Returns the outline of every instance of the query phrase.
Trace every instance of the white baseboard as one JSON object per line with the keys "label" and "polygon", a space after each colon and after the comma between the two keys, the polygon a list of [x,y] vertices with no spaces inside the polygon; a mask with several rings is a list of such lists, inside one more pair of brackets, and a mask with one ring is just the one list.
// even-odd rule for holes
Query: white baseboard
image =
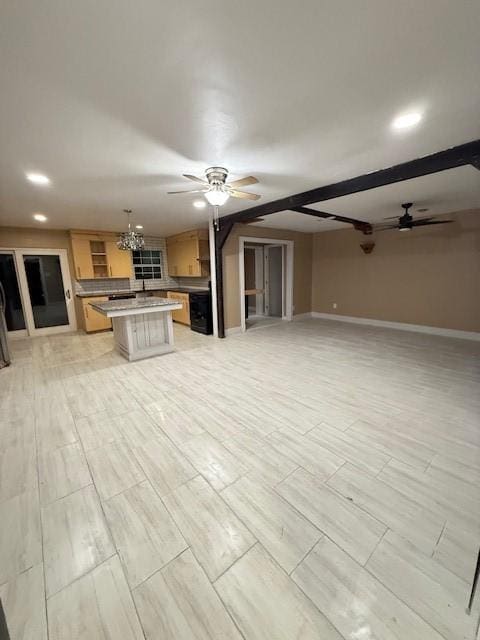
{"label": "white baseboard", "polygon": [[480,332],[473,332],[451,329],[422,325],[379,320],[367,318],[354,317],[328,313],[312,312],[311,317],[315,318],[339,321],[358,324],[375,326],[400,330],[416,332],[442,336],[447,337],[480,341]]}
{"label": "white baseboard", "polygon": [[225,329],[225,336],[228,336],[240,333],[242,332],[242,330],[241,326],[236,326],[238,327],[234,327]]}
{"label": "white baseboard", "polygon": [[293,317],[293,321],[302,320],[307,319],[312,317],[312,312],[305,312],[307,313],[295,314]]}

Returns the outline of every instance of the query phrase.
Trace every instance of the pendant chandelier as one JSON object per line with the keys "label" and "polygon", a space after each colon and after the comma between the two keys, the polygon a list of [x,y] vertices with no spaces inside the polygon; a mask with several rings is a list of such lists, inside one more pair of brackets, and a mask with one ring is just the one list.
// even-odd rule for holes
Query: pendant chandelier
{"label": "pendant chandelier", "polygon": [[135,231],[131,228],[130,216],[132,212],[131,208],[122,210],[127,214],[128,226],[127,231],[121,233],[117,242],[117,247],[121,250],[131,250],[129,251],[141,250],[144,246],[144,235]]}

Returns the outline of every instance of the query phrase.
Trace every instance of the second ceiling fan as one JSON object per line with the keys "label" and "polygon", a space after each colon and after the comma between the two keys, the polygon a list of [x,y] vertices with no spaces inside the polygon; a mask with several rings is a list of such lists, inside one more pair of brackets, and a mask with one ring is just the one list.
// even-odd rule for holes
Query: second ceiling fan
{"label": "second ceiling fan", "polygon": [[230,197],[253,200],[258,200],[261,196],[257,194],[238,190],[238,187],[248,186],[258,183],[258,179],[253,176],[249,176],[227,183],[228,170],[222,167],[210,167],[205,172],[205,179],[189,174],[183,174],[184,177],[202,185],[202,188],[198,189],[177,191],[170,191],[169,194],[190,193],[203,193],[208,202],[214,206],[222,206]]}
{"label": "second ceiling fan", "polygon": [[377,231],[381,231],[393,229],[397,229],[404,232],[409,231],[416,227],[452,223],[452,220],[438,220],[433,216],[414,219],[412,215],[409,213],[409,209],[413,206],[413,203],[404,203],[400,206],[403,208],[405,213],[401,217],[394,216],[390,218],[386,218],[386,220],[397,218],[398,222],[395,224],[377,225],[373,228]]}

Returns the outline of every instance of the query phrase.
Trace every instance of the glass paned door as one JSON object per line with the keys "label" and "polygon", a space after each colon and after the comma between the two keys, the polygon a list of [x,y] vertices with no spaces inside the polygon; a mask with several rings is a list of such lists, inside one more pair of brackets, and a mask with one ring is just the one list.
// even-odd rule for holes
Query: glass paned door
{"label": "glass paned door", "polygon": [[63,284],[62,273],[59,255],[23,255],[23,260],[35,328],[56,327],[69,324],[65,292]]}
{"label": "glass paned door", "polygon": [[55,250],[39,249],[15,249],[14,253],[18,272],[21,295],[23,300],[26,324],[29,335],[44,335],[67,331],[72,331],[76,329],[76,323],[67,254],[66,250],[62,249]]}
{"label": "glass paned door", "polygon": [[13,252],[0,252],[0,280],[5,296],[5,306],[4,313],[8,332],[25,330],[26,326],[19,286]]}

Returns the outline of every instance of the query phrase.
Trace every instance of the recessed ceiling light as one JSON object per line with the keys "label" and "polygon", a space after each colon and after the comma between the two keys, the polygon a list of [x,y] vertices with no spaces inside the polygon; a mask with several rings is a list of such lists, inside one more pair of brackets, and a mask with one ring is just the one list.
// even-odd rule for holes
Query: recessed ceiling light
{"label": "recessed ceiling light", "polygon": [[34,219],[39,222],[45,222],[48,220],[47,216],[41,213],[36,213],[32,215]]}
{"label": "recessed ceiling light", "polygon": [[50,180],[46,175],[38,173],[27,173],[26,176],[28,180],[35,184],[41,185],[45,185],[50,183]]}
{"label": "recessed ceiling light", "polygon": [[420,122],[422,118],[422,114],[419,112],[410,112],[397,117],[393,121],[391,126],[395,129],[403,129],[412,127],[416,125]]}
{"label": "recessed ceiling light", "polygon": [[203,200],[196,200],[193,202],[193,206],[199,209],[202,209],[206,207],[206,202]]}
{"label": "recessed ceiling light", "polygon": [[136,225],[135,229],[136,228],[137,229],[141,229],[139,230],[143,229],[143,225]]}

